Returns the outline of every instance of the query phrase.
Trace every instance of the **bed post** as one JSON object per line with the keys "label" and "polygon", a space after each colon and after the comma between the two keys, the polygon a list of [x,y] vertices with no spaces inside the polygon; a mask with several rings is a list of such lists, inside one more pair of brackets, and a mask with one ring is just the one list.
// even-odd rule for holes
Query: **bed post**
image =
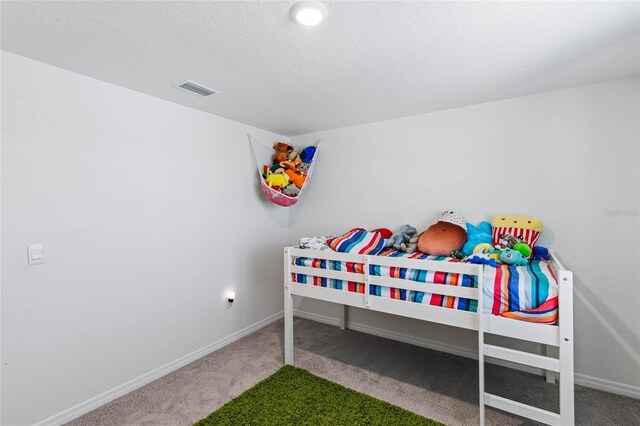
{"label": "bed post", "polygon": [[369,257],[367,254],[364,258],[364,293],[365,291],[364,298],[365,308],[370,309],[370,279],[369,275],[370,271],[369,261]]}
{"label": "bed post", "polygon": [[346,329],[347,321],[348,309],[348,305],[347,305],[341,304],[343,305],[339,305],[340,325],[341,330],[345,330]]}
{"label": "bed post", "polygon": [[293,365],[294,361],[293,356],[293,296],[290,291],[291,272],[290,271],[291,261],[288,247],[284,249],[284,356],[285,364]]}
{"label": "bed post", "polygon": [[[550,370],[544,370],[545,374],[546,382],[551,384],[555,384],[555,379],[556,377],[554,372]],[[550,349],[552,346],[543,344],[542,347],[542,354],[543,356],[547,356],[551,355],[551,353]]]}
{"label": "bed post", "polygon": [[575,421],[574,392],[574,356],[573,327],[573,275],[571,271],[562,270],[559,274],[559,325],[560,333],[559,350],[560,372],[559,386],[560,402],[560,425],[573,425]]}
{"label": "bed post", "polygon": [[479,373],[479,408],[480,426],[485,426],[485,403],[484,399],[485,391],[484,354],[484,324],[485,318],[483,304],[483,271],[482,266],[478,266],[477,281],[477,294],[478,292],[477,305],[478,331],[478,351]]}

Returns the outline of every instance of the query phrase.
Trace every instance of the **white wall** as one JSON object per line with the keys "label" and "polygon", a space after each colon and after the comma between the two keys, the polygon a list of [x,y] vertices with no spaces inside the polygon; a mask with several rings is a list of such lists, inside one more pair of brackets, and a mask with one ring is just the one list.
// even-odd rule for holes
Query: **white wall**
{"label": "white wall", "polygon": [[[290,242],[295,243],[299,237],[344,232],[356,226],[368,228],[387,227],[396,230],[406,222],[422,230],[437,219],[442,211],[452,209],[462,212],[468,221],[476,223],[502,213],[528,214],[540,218],[546,227],[540,242],[555,249],[575,273],[575,350],[576,372],[581,383],[595,380],[599,387],[638,392],[640,381],[640,352],[639,219],[639,149],[640,141],[639,78],[635,77],[514,99],[323,132],[292,138],[292,144],[303,145],[324,138],[313,180],[303,202],[292,208]],[[371,325],[395,333],[469,349],[475,344],[475,333],[355,309],[351,311],[352,322]],[[336,306],[310,301],[297,302],[297,310],[335,317]]]}
{"label": "white wall", "polygon": [[[271,143],[277,135],[4,52],[2,54],[2,74],[2,425],[33,424],[242,330],[281,311],[282,251],[288,236],[288,212],[265,201],[259,191],[246,133]],[[46,264],[27,266],[27,244],[39,242],[45,244]],[[225,309],[224,293],[232,287],[238,296],[233,308]]]}

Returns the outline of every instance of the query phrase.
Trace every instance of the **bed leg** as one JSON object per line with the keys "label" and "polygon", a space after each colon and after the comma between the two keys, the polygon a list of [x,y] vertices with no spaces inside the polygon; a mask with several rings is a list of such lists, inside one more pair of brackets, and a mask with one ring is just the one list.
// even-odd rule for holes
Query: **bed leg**
{"label": "bed leg", "polygon": [[[544,369],[545,374],[546,382],[551,384],[555,384],[556,375],[553,371],[545,370]],[[552,347],[549,345],[542,345],[542,355],[545,356],[550,356],[550,350],[548,350]]]}
{"label": "bed leg", "polygon": [[347,324],[348,306],[346,305],[340,305],[340,326],[341,330],[345,330],[347,328]]}
{"label": "bed leg", "polygon": [[293,354],[293,296],[290,292],[290,288],[289,287],[291,279],[290,268],[291,263],[288,249],[285,249],[284,256],[285,270],[284,285],[284,360],[286,365],[293,365],[294,361]]}
{"label": "bed leg", "polygon": [[293,365],[294,361],[293,356],[293,296],[289,294],[288,289],[285,292],[285,299],[284,306],[285,304],[284,315],[284,350],[285,364]]}

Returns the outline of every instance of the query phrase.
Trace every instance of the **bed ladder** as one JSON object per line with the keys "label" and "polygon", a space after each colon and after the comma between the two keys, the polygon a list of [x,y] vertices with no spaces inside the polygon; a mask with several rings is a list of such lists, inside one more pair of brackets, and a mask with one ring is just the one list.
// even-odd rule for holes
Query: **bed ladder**
{"label": "bed ladder", "polygon": [[[494,408],[550,425],[573,426],[575,421],[574,404],[573,349],[573,324],[572,317],[561,318],[559,325],[559,358],[555,358],[484,343],[484,338],[486,331],[492,318],[492,314],[482,314],[483,310],[481,292],[479,292],[478,305],[479,319],[478,323],[479,393],[480,425],[485,426],[485,406],[490,406]],[[555,413],[492,394],[485,392],[485,357],[508,361],[541,369],[547,371],[547,382],[556,372],[560,374],[559,388],[560,406],[560,413]],[[566,273],[560,272],[559,277],[559,312],[573,312],[572,289],[572,276],[570,272]],[[567,288],[563,299],[563,285]],[[479,288],[482,288],[480,279]]]}
{"label": "bed ladder", "polygon": [[558,359],[483,343],[479,343],[482,349],[479,352],[480,386],[480,415],[481,419],[480,424],[484,426],[484,407],[489,406],[534,420],[545,424],[554,425],[561,425],[561,418],[559,414],[528,405],[492,394],[484,391],[484,367],[485,357],[509,361],[550,371],[559,373],[560,369],[560,363]]}

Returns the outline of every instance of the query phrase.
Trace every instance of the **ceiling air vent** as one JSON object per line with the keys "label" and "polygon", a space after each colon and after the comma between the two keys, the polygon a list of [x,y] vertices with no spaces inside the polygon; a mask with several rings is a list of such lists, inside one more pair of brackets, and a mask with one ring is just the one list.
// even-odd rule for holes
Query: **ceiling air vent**
{"label": "ceiling air vent", "polygon": [[200,96],[207,96],[220,93],[216,90],[210,89],[192,81],[188,80],[184,82],[173,87],[175,87]]}

